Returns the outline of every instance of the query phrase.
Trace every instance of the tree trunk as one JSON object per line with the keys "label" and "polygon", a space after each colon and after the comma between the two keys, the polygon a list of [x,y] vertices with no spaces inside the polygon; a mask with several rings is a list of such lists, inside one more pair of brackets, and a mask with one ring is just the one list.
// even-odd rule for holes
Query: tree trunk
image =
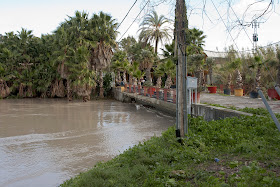
{"label": "tree trunk", "polygon": [[170,89],[170,88],[172,84],[172,80],[170,75],[168,75],[168,76],[165,83],[165,88]]}
{"label": "tree trunk", "polygon": [[27,95],[26,93],[27,97],[31,97],[29,98],[33,97],[32,86],[28,86],[27,91]]}
{"label": "tree trunk", "polygon": [[21,82],[20,84],[19,89],[19,97],[24,97],[24,86]]}
{"label": "tree trunk", "polygon": [[65,87],[63,83],[63,80],[60,80],[57,85],[58,86],[56,90],[56,96],[61,97],[65,97]]}
{"label": "tree trunk", "polygon": [[241,74],[239,70],[237,70],[237,76],[236,81],[237,89],[242,89],[243,83],[242,82],[242,78]]}
{"label": "tree trunk", "polygon": [[155,53],[157,56],[157,52],[159,40],[157,36],[155,43]]}
{"label": "tree trunk", "polygon": [[104,98],[104,94],[103,81],[103,77],[101,69],[99,72],[99,88],[100,86],[99,98]]}
{"label": "tree trunk", "polygon": [[228,78],[226,86],[227,89],[230,89],[231,82],[232,76],[230,73],[228,76]]}
{"label": "tree trunk", "polygon": [[[120,85],[121,81],[121,77],[120,72],[119,70],[117,73],[117,77],[116,81],[117,79],[117,84]],[[102,73],[101,72],[101,74],[102,74]],[[102,77],[102,79],[103,79],[103,78]]]}
{"label": "tree trunk", "polygon": [[210,84],[212,87],[213,83],[213,75],[212,68],[209,68],[209,74]]}
{"label": "tree trunk", "polygon": [[260,67],[258,67],[256,75],[256,89],[260,87],[261,71]]}
{"label": "tree trunk", "polygon": [[6,82],[2,80],[0,80],[0,98],[5,98],[10,94],[10,90],[9,87],[8,87]]}
{"label": "tree trunk", "polygon": [[123,83],[126,84],[127,84],[126,75],[126,71],[124,71],[123,74]]}
{"label": "tree trunk", "polygon": [[149,81],[152,85],[151,71],[150,73],[151,68],[147,68],[145,71],[146,79],[148,83]]}
{"label": "tree trunk", "polygon": [[133,77],[132,79],[133,81],[133,85],[135,85],[136,87],[137,83],[137,78]]}
{"label": "tree trunk", "polygon": [[161,88],[162,81],[162,77],[160,77],[162,76],[158,77],[156,86],[157,88]]}
{"label": "tree trunk", "polygon": [[68,101],[72,101],[72,97],[71,84],[71,80],[69,79],[67,79],[67,97]]}
{"label": "tree trunk", "polygon": [[133,78],[132,74],[129,74],[129,84],[132,85],[133,83]]}

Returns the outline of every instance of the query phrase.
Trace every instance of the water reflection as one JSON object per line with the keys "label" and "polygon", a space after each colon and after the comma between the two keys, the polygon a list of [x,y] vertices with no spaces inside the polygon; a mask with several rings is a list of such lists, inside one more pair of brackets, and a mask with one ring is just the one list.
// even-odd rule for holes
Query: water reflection
{"label": "water reflection", "polygon": [[79,101],[69,102],[65,100],[47,99],[43,100],[39,99],[27,99],[23,100],[0,100],[0,186],[57,186],[65,180],[77,174],[90,168],[98,161],[105,161],[120,153],[131,146],[154,135],[159,135],[171,125],[175,123],[174,118],[162,115],[154,111],[148,110],[142,107],[136,107],[135,104],[126,104],[115,101],[93,101],[84,103]]}

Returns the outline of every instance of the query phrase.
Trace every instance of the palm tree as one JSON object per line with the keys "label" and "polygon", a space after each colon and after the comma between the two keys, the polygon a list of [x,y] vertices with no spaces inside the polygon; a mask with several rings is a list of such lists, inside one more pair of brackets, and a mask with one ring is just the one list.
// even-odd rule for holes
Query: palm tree
{"label": "palm tree", "polygon": [[151,69],[154,64],[154,62],[156,58],[156,54],[152,51],[148,49],[142,49],[140,52],[139,56],[140,66],[140,70],[145,70],[145,72],[146,80],[148,84],[152,84]]}
{"label": "palm tree", "polygon": [[140,24],[141,28],[138,30],[141,31],[139,37],[140,41],[144,42],[145,43],[154,42],[155,44],[155,53],[157,54],[158,45],[159,41],[163,42],[163,39],[168,39],[170,38],[170,34],[168,33],[170,29],[170,28],[166,26],[167,27],[163,26],[169,23],[169,21],[166,17],[162,15],[158,16],[158,15],[155,10],[152,13],[147,15],[144,19],[142,23]]}
{"label": "palm tree", "polygon": [[139,64],[138,62],[134,62],[128,66],[127,70],[129,74],[129,83],[130,85],[135,84],[135,80],[133,75],[134,75],[137,70],[139,70]]}
{"label": "palm tree", "polygon": [[193,72],[196,76],[198,78],[197,83],[199,89],[201,90],[204,82],[203,79],[204,75],[203,77],[203,67],[205,63],[205,56],[201,54],[193,54],[188,57],[189,67],[188,65],[189,69],[189,72]]}
{"label": "palm tree", "polygon": [[127,70],[129,63],[127,59],[127,55],[125,51],[118,51],[116,52],[115,52],[113,57],[112,60],[113,64],[112,62],[112,68],[117,70],[117,80],[118,78],[119,82],[121,82],[120,73],[121,71],[123,74],[122,73],[123,77],[123,83],[126,84],[127,84],[126,75]]}
{"label": "palm tree", "polygon": [[103,82],[102,71],[110,65],[113,54],[112,48],[116,46],[116,39],[117,33],[116,29],[118,24],[115,21],[110,15],[102,12],[98,13],[100,14],[94,14],[90,21],[89,25],[90,29],[90,33],[89,38],[90,36],[90,41],[95,41],[96,43],[95,47],[92,47],[91,58],[91,65],[95,71],[99,72],[99,78],[100,96],[102,99],[103,95]]}
{"label": "palm tree", "polygon": [[236,81],[236,85],[237,89],[242,89],[243,84],[242,77],[240,71],[240,67],[241,69],[242,62],[240,58],[235,59],[234,61],[232,61],[230,65],[232,69],[235,69],[237,74]]}
{"label": "palm tree", "polygon": [[199,30],[200,29],[192,28],[194,29],[189,29],[187,35],[188,33],[187,40],[187,52],[188,56],[194,54],[201,54],[203,50],[203,47],[205,43],[205,39],[206,37],[207,36],[203,35],[203,31]]}
{"label": "palm tree", "polygon": [[165,74],[165,68],[164,64],[165,65],[164,63],[160,63],[157,67],[154,72],[155,72],[155,74],[157,77],[157,81],[156,86],[157,88],[161,88],[162,80],[162,76],[166,75]]}
{"label": "palm tree", "polygon": [[134,55],[133,54],[129,54],[129,51],[131,47],[137,43],[136,39],[132,36],[128,36],[128,37],[122,39],[120,43],[120,48],[128,54],[130,55]]}
{"label": "palm tree", "polygon": [[95,86],[94,77],[94,73],[91,68],[90,63],[90,49],[94,44],[94,42],[90,41],[88,35],[88,25],[89,25],[87,13],[83,12],[82,13],[77,11],[74,17],[70,17],[59,27],[55,33],[56,35],[56,42],[59,47],[58,49],[56,61],[59,63],[58,68],[61,78],[66,79],[67,81],[67,96],[70,101],[73,90],[78,96],[82,96],[85,100],[89,99],[89,94],[90,96],[92,90]]}
{"label": "palm tree", "polygon": [[205,62],[206,68],[208,69],[209,73],[210,85],[213,85],[213,69],[215,65],[214,59],[212,58],[207,58]]}
{"label": "palm tree", "polygon": [[141,87],[141,79],[143,78],[144,74],[141,70],[137,69],[138,70],[134,71],[133,75],[136,79],[137,83],[137,85]]}
{"label": "palm tree", "polygon": [[172,83],[172,79],[176,74],[176,67],[172,59],[167,59],[167,60],[164,64],[164,70],[167,75],[167,78],[165,84],[165,88],[169,88],[168,89],[171,87]]}

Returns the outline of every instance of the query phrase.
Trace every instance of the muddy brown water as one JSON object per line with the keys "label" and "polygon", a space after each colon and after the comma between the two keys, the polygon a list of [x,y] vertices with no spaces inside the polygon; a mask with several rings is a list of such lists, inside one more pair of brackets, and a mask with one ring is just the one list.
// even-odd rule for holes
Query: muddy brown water
{"label": "muddy brown water", "polygon": [[155,135],[159,136],[162,132],[175,123],[175,118],[160,113],[136,104],[127,104],[112,100],[94,101],[86,102],[76,101],[70,102],[60,99],[22,99],[12,100],[0,100],[0,186],[57,186],[72,177],[91,168],[99,161],[106,161],[121,153],[128,148]]}

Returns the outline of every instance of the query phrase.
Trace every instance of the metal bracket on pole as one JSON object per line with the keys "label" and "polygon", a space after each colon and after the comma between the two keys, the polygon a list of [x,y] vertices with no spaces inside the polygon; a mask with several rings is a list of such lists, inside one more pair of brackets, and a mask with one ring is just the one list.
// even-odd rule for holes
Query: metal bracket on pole
{"label": "metal bracket on pole", "polygon": [[280,131],[280,126],[279,122],[276,117],[272,110],[271,109],[268,103],[261,90],[258,88],[258,93],[261,97],[263,101],[263,102],[265,105],[273,120],[279,131]]}

